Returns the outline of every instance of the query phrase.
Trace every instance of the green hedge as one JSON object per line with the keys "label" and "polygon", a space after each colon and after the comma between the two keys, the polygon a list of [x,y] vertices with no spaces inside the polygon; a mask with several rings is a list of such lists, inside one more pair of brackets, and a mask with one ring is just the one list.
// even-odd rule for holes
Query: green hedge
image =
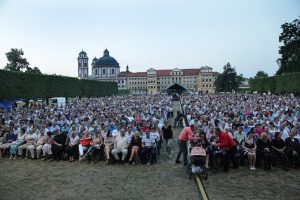
{"label": "green hedge", "polygon": [[12,72],[0,70],[0,99],[14,99],[23,98],[27,99],[38,98],[65,97],[74,97],[78,96],[83,97],[88,97],[109,96],[118,94],[118,87],[116,82],[97,81],[93,80],[87,80],[69,77],[48,75],[41,75],[18,72]]}
{"label": "green hedge", "polygon": [[252,91],[263,92],[267,92],[269,91],[273,93],[300,93],[300,72],[295,72],[297,73],[292,73],[275,76],[270,77],[266,78],[259,78],[250,80],[250,87]]}
{"label": "green hedge", "polygon": [[118,91],[118,95],[129,95],[130,94],[130,90],[128,89],[119,89]]}

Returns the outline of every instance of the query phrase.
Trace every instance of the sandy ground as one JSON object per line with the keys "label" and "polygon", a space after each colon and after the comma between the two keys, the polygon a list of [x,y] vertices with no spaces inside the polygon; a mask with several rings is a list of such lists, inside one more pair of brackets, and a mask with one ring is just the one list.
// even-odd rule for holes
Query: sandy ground
{"label": "sandy ground", "polygon": [[129,166],[128,164],[112,166],[106,166],[104,162],[98,163],[92,166],[85,163],[72,163],[61,161],[62,162],[19,160],[12,161],[5,159],[0,162],[0,168],[1,172],[0,177],[0,199],[95,199],[188,199],[198,199],[197,188],[193,181],[188,179],[182,166],[175,165],[170,161],[162,161],[152,166],[144,166],[140,165],[134,166]]}
{"label": "sandy ground", "polygon": [[249,170],[248,167],[240,167],[240,169],[233,169],[228,173],[219,172],[215,173],[210,173],[208,180],[204,180],[205,187],[209,195],[210,199],[224,199],[228,200],[235,199],[247,199],[282,200],[292,200],[300,199],[300,170],[291,169],[287,172],[279,168],[274,168],[272,173],[268,173],[261,169],[254,171]]}

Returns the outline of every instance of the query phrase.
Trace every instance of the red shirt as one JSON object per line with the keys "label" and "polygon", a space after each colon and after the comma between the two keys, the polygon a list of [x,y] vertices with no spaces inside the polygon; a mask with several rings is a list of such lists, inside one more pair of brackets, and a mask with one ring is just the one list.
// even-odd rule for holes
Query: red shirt
{"label": "red shirt", "polygon": [[189,139],[190,141],[194,139],[193,134],[191,127],[185,127],[181,132],[179,135],[179,140],[181,140],[187,142]]}
{"label": "red shirt", "polygon": [[215,142],[217,142],[217,146],[221,148],[227,148],[225,149],[229,150],[236,146],[236,142],[226,133],[227,132],[221,131],[217,141]]}
{"label": "red shirt", "polygon": [[80,140],[80,144],[84,146],[89,146],[90,144],[91,138],[89,137],[85,137],[83,136]]}

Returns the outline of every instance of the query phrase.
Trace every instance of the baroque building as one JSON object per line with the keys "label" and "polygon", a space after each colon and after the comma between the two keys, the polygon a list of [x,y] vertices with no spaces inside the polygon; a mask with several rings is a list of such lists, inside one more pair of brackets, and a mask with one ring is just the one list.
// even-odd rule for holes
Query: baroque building
{"label": "baroque building", "polygon": [[199,68],[180,69],[176,68],[172,69],[157,69],[151,68],[144,72],[130,72],[128,66],[126,67],[126,71],[120,72],[120,66],[116,59],[109,55],[109,52],[106,48],[103,53],[103,56],[98,59],[95,57],[92,61],[91,68],[92,66],[92,74],[88,75],[88,59],[87,54],[83,51],[79,52],[78,63],[78,78],[106,81],[114,81],[118,83],[118,89],[129,89],[133,93],[144,93],[155,94],[165,92],[171,86],[176,83],[179,84],[189,90],[195,92],[204,92],[215,93],[215,88],[214,83],[219,73],[217,72],[213,72],[212,68],[207,66]]}

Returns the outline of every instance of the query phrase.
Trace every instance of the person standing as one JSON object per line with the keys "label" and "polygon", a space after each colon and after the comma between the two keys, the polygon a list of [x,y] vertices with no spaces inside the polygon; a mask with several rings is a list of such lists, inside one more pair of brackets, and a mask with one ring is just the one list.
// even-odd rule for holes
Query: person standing
{"label": "person standing", "polygon": [[166,120],[164,123],[164,124],[161,129],[162,131],[163,138],[165,145],[167,154],[170,159],[172,158],[172,154],[171,147],[173,139],[173,132],[171,126],[171,124],[170,126]]}
{"label": "person standing", "polygon": [[195,130],[195,126],[194,125],[190,125],[190,126],[184,128],[179,135],[178,140],[179,151],[178,152],[175,163],[178,164],[182,163],[181,162],[180,159],[182,152],[183,154],[183,159],[185,167],[187,164],[187,157],[188,151],[187,146],[187,142],[193,140],[193,131]]}

